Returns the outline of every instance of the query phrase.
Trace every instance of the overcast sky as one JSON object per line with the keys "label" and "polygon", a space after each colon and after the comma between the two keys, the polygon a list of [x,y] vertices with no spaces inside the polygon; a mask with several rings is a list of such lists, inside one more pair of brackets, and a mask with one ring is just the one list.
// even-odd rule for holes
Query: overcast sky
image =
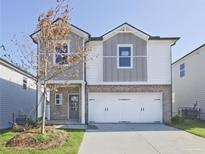
{"label": "overcast sky", "polygon": [[[158,35],[164,37],[182,37],[173,48],[173,61],[174,61],[201,45],[205,43],[205,0],[71,0],[70,7],[72,8],[71,17],[71,23],[88,32],[93,36],[99,36],[121,24],[127,22],[151,35]],[[10,45],[10,40],[14,34],[19,35],[23,32],[24,33],[31,34],[35,29],[39,14],[47,10],[53,6],[55,6],[55,0],[0,0],[0,45],[3,44],[8,48],[12,48]]]}

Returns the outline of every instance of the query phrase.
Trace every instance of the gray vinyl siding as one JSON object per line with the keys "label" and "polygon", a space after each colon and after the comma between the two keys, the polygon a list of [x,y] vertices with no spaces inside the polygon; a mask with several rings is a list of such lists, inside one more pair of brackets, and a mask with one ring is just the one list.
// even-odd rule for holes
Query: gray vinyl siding
{"label": "gray vinyl siding", "polygon": [[[118,82],[141,81],[147,81],[147,45],[146,41],[139,38],[132,34],[128,33],[121,33],[123,34],[118,34],[107,40],[103,43],[103,81],[105,82],[120,81]],[[131,69],[118,69],[117,66],[117,45],[119,44],[132,44],[133,46],[133,68]]]}
{"label": "gray vinyl siding", "polygon": [[65,66],[65,70],[61,73],[60,73],[54,77],[53,76],[52,80],[68,80],[66,81],[73,80],[83,80],[83,64],[81,63],[74,66],[70,67]]}
{"label": "gray vinyl siding", "polygon": [[[75,65],[71,67],[72,66],[66,66],[65,64],[64,70],[54,77],[53,76],[52,80],[83,80],[83,62],[78,63],[80,64],[75,64]],[[70,52],[73,53],[78,51],[82,51],[83,49],[83,38],[73,33],[70,33],[65,39],[70,41]],[[53,60],[54,56],[52,54],[50,57],[51,64],[53,64],[54,58]],[[52,51],[54,48],[55,47],[51,47]],[[41,52],[43,52],[42,48],[40,51]],[[43,58],[42,55],[41,58]],[[49,71],[52,72],[52,71],[53,70]]]}
{"label": "gray vinyl siding", "polygon": [[[0,73],[0,129],[7,128],[11,126],[11,123],[13,120],[12,112],[16,115],[20,113],[23,114],[30,115],[34,120],[36,116],[36,89],[32,88],[29,87],[30,81],[28,80],[27,79],[28,85],[27,90],[23,89],[23,78],[27,78],[26,76],[22,75],[21,75],[17,72],[14,74],[10,74],[10,72],[14,72],[8,68],[8,77],[7,79],[3,78],[2,77]],[[12,81],[15,79],[20,77],[21,82],[17,83]],[[34,83],[35,85],[35,81],[32,81]]]}

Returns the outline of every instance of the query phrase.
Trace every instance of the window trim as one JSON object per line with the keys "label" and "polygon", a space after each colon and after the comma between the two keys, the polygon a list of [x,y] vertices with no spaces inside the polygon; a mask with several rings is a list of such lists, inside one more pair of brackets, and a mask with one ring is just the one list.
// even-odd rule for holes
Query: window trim
{"label": "window trim", "polygon": [[[186,66],[185,63],[181,63],[179,66],[179,74],[180,78],[184,78],[185,76],[185,70]],[[184,65],[184,68],[182,69],[181,70],[181,65]],[[184,75],[182,77],[181,74],[183,71],[184,73]]]}
{"label": "window trim", "polygon": [[[133,44],[117,44],[117,69],[133,69]],[[120,62],[119,64],[120,60],[119,62],[120,57],[124,57],[122,56],[119,56],[119,51],[120,47],[130,47],[130,53],[131,51],[130,56],[127,56],[128,57],[130,57],[130,66],[128,67],[120,66]],[[125,56],[123,56],[125,57],[127,57]]]}
{"label": "window trim", "polygon": [[[55,93],[55,105],[62,105],[63,99],[63,94],[61,93]],[[56,103],[56,99],[57,101],[56,96],[59,95],[59,104]]]}
{"label": "window trim", "polygon": [[[55,48],[57,43],[63,44],[66,43],[68,47],[68,51],[67,55],[69,55],[71,53],[70,48],[70,40],[61,40],[57,41],[52,44],[54,44],[54,48],[53,51],[54,49],[53,58],[53,64],[56,65],[59,63],[56,63],[56,50],[55,52],[56,49]],[[62,65],[69,65],[67,64],[59,64]]]}

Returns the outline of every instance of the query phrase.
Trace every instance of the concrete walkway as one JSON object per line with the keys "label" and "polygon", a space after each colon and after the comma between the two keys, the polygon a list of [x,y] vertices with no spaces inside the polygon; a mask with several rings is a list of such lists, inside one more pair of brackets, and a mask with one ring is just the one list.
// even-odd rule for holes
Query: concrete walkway
{"label": "concrete walkway", "polygon": [[205,154],[205,139],[188,133],[183,131],[178,130],[171,127],[166,126],[162,124],[97,124],[98,129],[88,129],[85,134],[84,138],[79,151],[79,154]]}

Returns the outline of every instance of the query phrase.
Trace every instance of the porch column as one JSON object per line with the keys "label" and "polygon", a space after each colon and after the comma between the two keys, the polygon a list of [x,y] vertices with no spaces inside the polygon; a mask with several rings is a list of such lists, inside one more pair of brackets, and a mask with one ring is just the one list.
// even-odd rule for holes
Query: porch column
{"label": "porch column", "polygon": [[81,123],[84,124],[85,124],[85,84],[84,81],[81,85],[81,95],[82,101],[81,99],[82,104],[81,111]]}

